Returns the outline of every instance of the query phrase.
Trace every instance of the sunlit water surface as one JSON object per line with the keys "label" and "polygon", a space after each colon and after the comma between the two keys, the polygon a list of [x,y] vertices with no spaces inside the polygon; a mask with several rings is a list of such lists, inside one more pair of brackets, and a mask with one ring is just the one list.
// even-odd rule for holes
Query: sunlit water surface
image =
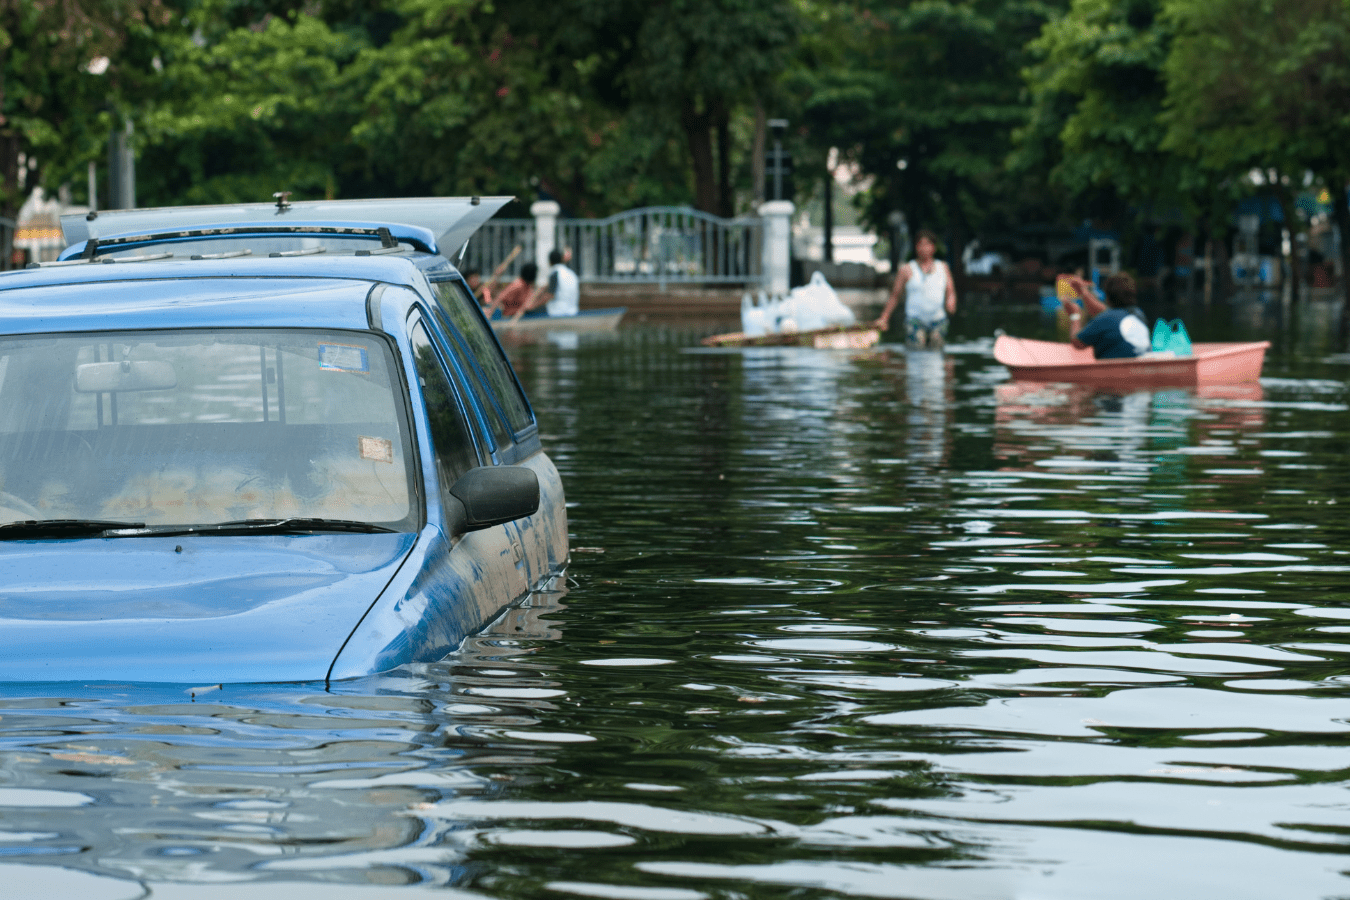
{"label": "sunlit water surface", "polygon": [[0,698],[0,896],[43,898],[385,897],[816,898],[1350,897],[1350,599],[1348,368],[1342,359],[1273,352],[1259,387],[1108,394],[1079,388],[1010,383],[983,342],[957,344],[947,352],[689,351],[695,336],[642,327],[605,341],[549,341],[513,350],[568,491],[573,550],[569,592],[532,598],[444,662],[338,687],[229,688],[194,698],[179,689],[129,685],[7,685]]}

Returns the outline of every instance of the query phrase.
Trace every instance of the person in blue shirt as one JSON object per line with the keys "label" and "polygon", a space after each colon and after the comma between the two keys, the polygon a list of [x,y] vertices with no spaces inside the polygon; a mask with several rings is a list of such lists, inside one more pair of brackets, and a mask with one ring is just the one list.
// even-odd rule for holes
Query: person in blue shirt
{"label": "person in blue shirt", "polygon": [[[1146,317],[1136,304],[1137,288],[1134,280],[1128,273],[1118,273],[1105,279],[1102,289],[1106,299],[1105,304],[1097,297],[1090,283],[1076,275],[1069,279],[1091,321],[1072,336],[1072,345],[1079,349],[1092,348],[1095,359],[1133,358],[1151,350],[1151,338]],[[1064,302],[1069,314],[1071,330],[1077,328],[1081,316],[1077,305]]]}

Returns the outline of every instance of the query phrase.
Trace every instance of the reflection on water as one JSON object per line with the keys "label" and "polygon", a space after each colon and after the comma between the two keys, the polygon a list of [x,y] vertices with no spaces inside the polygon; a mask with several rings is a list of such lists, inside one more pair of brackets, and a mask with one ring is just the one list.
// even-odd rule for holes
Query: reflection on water
{"label": "reflection on water", "polygon": [[954,344],[945,355],[885,348],[863,355],[767,347],[742,353],[686,351],[690,337],[649,329],[571,347],[545,341],[513,350],[568,488],[574,556],[569,594],[535,597],[443,662],[322,691],[314,687],[230,688],[195,699],[175,690],[115,685],[9,686],[0,692],[0,874],[24,896],[158,897],[273,896],[487,896],[509,898],[925,897],[1349,896],[1345,745],[1350,738],[1350,539],[1342,512],[1348,475],[1346,371],[1269,362],[1263,383],[1231,390],[1104,391],[1009,382],[984,343]]}

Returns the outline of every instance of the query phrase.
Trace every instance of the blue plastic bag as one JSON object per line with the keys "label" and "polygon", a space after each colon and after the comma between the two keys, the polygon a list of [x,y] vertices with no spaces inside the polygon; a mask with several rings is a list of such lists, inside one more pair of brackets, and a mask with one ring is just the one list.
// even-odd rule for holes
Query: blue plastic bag
{"label": "blue plastic bag", "polygon": [[1155,323],[1151,339],[1152,350],[1156,352],[1169,351],[1180,357],[1187,357],[1192,355],[1192,348],[1188,333],[1183,322],[1179,319],[1172,320],[1158,319]]}

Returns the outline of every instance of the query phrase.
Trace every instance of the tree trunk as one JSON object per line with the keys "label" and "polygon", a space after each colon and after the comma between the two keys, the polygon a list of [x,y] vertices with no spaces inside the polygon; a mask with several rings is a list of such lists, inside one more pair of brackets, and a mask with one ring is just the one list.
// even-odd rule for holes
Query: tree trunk
{"label": "tree trunk", "polygon": [[1213,294],[1215,271],[1215,264],[1214,241],[1211,234],[1207,233],[1205,245],[1205,261],[1203,291],[1203,302],[1207,306],[1211,303]]}
{"label": "tree trunk", "polygon": [[20,141],[7,122],[0,126],[0,270],[7,270],[13,267],[12,259],[19,207],[22,203],[18,181]]}
{"label": "tree trunk", "polygon": [[1340,234],[1341,262],[1341,276],[1338,284],[1343,299],[1339,330],[1340,348],[1344,349],[1350,342],[1350,201],[1347,197],[1347,190],[1350,186],[1343,182],[1332,180],[1331,189],[1333,204],[1333,215]]}
{"label": "tree trunk", "polygon": [[1211,238],[1215,251],[1211,258],[1211,264],[1213,268],[1213,290],[1221,297],[1228,297],[1233,288],[1230,263],[1230,256],[1228,248],[1228,235],[1220,228],[1217,238]]}
{"label": "tree trunk", "polygon": [[1301,274],[1298,257],[1298,237],[1301,231],[1300,224],[1297,214],[1297,205],[1296,198],[1291,189],[1278,182],[1280,188],[1276,194],[1284,219],[1284,231],[1289,235],[1290,251],[1287,259],[1290,282],[1291,301],[1296,302],[1298,298],[1299,283],[1301,279]]}
{"label": "tree trunk", "polygon": [[766,197],[765,184],[765,166],[767,130],[767,118],[765,109],[761,101],[756,100],[754,111],[754,132],[751,168],[751,176],[753,187],[755,213],[757,214],[759,205],[763,203]]}
{"label": "tree trunk", "polygon": [[718,214],[726,219],[734,216],[734,187],[732,179],[731,150],[731,140],[729,126],[729,112],[725,103],[719,100],[711,107],[716,132],[718,164]]}
{"label": "tree trunk", "polygon": [[833,189],[834,185],[834,173],[826,161],[823,197],[823,261],[827,263],[834,263],[833,239],[834,227],[833,207],[834,199]]}
{"label": "tree trunk", "polygon": [[718,214],[718,193],[714,169],[712,141],[712,118],[707,109],[700,112],[693,99],[682,102],[681,123],[686,135],[692,162],[695,186],[695,208],[711,214]]}
{"label": "tree trunk", "polygon": [[10,269],[16,225],[11,227],[6,220],[16,222],[18,206],[14,199],[18,195],[17,177],[19,144],[18,139],[4,114],[6,94],[5,68],[7,61],[5,49],[0,46],[0,271]]}

